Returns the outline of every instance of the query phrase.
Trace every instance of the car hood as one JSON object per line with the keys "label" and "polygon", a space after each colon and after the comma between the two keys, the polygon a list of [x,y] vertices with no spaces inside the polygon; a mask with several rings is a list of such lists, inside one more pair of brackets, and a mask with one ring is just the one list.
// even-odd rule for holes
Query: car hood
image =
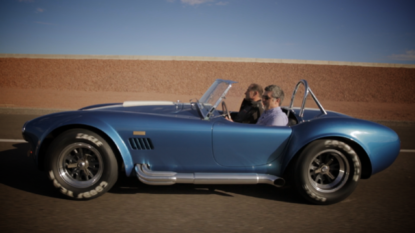
{"label": "car hood", "polygon": [[134,113],[151,114],[171,116],[177,117],[190,118],[196,118],[200,119],[200,115],[198,111],[196,106],[194,106],[189,103],[176,102],[168,101],[127,101],[123,103],[114,103],[94,105],[82,108],[81,111],[94,111],[117,112]]}

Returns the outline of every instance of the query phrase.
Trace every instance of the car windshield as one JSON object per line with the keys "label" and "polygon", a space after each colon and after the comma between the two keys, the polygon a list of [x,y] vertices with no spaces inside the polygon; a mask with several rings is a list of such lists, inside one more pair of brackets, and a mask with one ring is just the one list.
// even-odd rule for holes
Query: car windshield
{"label": "car windshield", "polygon": [[213,112],[224,98],[234,82],[235,84],[236,82],[228,80],[217,79],[205,93],[198,102],[198,106],[204,118],[204,119],[208,119],[212,114]]}

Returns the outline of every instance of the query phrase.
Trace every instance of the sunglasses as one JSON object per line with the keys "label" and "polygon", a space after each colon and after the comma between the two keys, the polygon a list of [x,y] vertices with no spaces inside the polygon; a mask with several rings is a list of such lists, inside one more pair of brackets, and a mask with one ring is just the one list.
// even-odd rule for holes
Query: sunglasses
{"label": "sunglasses", "polygon": [[272,99],[270,98],[274,98],[275,97],[270,97],[266,95],[264,95],[263,94],[262,99],[267,100]]}

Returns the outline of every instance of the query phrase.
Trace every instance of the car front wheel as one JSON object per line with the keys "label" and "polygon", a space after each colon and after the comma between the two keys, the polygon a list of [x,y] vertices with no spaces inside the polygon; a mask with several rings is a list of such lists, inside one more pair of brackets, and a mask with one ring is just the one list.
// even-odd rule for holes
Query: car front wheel
{"label": "car front wheel", "polygon": [[99,135],[91,131],[83,129],[73,129],[64,132],[53,141],[48,151],[48,157],[47,161],[49,178],[52,180],[54,186],[59,189],[62,194],[74,199],[90,199],[98,197],[108,191],[116,182],[118,175],[118,167],[116,158],[109,144]]}
{"label": "car front wheel", "polygon": [[332,204],[343,200],[349,196],[354,190],[360,178],[361,172],[361,166],[359,158],[353,149],[345,143],[337,140],[318,140],[311,143],[302,151],[295,164],[294,174],[295,186],[298,192],[308,201],[315,204]]}

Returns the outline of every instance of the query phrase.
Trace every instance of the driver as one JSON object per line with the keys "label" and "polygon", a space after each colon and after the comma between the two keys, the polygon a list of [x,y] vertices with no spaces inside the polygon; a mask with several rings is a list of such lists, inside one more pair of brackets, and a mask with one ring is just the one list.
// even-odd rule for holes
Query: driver
{"label": "driver", "polygon": [[231,113],[231,118],[233,119],[228,119],[235,122],[252,124],[256,124],[259,118],[263,112],[264,108],[261,101],[261,97],[263,93],[263,87],[258,84],[252,83],[247,89],[245,93],[245,97],[240,107],[239,112]]}

